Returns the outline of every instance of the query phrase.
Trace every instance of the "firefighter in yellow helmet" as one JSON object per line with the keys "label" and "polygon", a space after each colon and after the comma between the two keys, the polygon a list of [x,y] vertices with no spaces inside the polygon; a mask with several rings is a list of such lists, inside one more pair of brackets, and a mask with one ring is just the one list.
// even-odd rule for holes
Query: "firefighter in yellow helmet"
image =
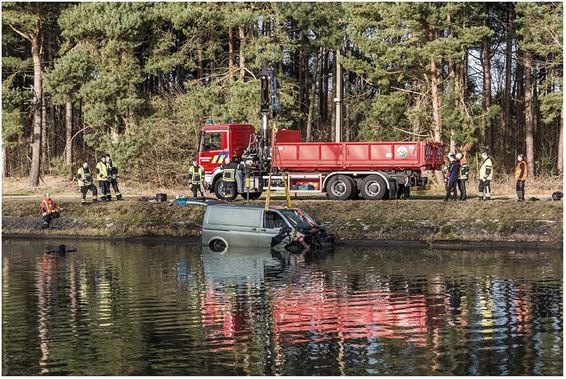
{"label": "firefighter in yellow helmet", "polygon": [[197,197],[197,192],[200,192],[202,197],[204,197],[204,186],[205,172],[203,168],[199,165],[197,161],[193,161],[188,173],[189,187],[193,193],[193,197]]}
{"label": "firefighter in yellow helmet", "polygon": [[92,191],[93,202],[97,202],[97,192],[98,192],[96,187],[93,183],[93,179],[91,171],[89,166],[87,162],[84,162],[82,166],[78,169],[77,174],[77,179],[80,189],[82,197],[81,204],[85,206],[87,202],[86,199],[86,195],[90,189],[91,193]]}
{"label": "firefighter in yellow helmet", "polygon": [[104,202],[109,201],[108,196],[109,194],[108,167],[106,164],[106,156],[103,154],[96,166],[97,178],[99,186],[100,196],[100,200]]}
{"label": "firefighter in yellow helmet", "polygon": [[480,200],[489,200],[491,196],[491,182],[493,178],[493,163],[487,152],[481,154],[483,160],[479,172],[479,196]]}

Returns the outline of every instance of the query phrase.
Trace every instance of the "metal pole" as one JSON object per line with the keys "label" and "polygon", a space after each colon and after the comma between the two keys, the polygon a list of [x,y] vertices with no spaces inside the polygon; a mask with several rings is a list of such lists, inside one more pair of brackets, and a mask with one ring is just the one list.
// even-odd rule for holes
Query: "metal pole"
{"label": "metal pole", "polygon": [[340,49],[337,49],[335,57],[336,65],[336,96],[334,99],[336,106],[336,115],[335,138],[335,142],[341,142],[341,125],[342,119],[341,104],[342,82],[342,72],[341,65],[339,61],[340,55]]}

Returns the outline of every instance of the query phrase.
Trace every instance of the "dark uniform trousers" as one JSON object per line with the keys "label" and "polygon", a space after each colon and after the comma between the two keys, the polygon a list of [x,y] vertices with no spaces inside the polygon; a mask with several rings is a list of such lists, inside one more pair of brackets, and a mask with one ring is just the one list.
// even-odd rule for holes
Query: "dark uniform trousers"
{"label": "dark uniform trousers", "polygon": [[200,192],[202,197],[205,197],[201,185],[202,185],[200,181],[198,182],[193,182],[192,184],[192,188],[191,188],[193,195],[193,197],[197,197],[197,193]]}
{"label": "dark uniform trousers", "polygon": [[517,195],[519,200],[524,200],[525,190],[525,180],[517,180],[516,185],[516,189]]}
{"label": "dark uniform trousers", "polygon": [[80,189],[82,196],[82,201],[83,203],[86,202],[86,196],[89,190],[92,191],[92,194],[95,199],[96,197],[98,192],[96,186],[92,183],[88,184],[90,185],[85,185],[80,187]]}
{"label": "dark uniform trousers", "polygon": [[121,200],[122,196],[119,190],[118,185],[117,179],[109,179],[108,184],[109,182],[108,189],[108,194],[107,198],[109,199],[111,198],[110,187],[111,186],[114,191],[117,198],[117,200]]}
{"label": "dark uniform trousers", "polygon": [[99,180],[98,183],[99,183],[100,191],[101,192],[100,197],[103,200],[107,200],[110,195],[110,191],[109,182],[106,180]]}
{"label": "dark uniform trousers", "polygon": [[466,179],[458,179],[458,188],[460,192],[460,200],[465,200],[467,199],[466,186]]}
{"label": "dark uniform trousers", "polygon": [[447,192],[445,198],[445,200],[449,200],[451,198],[454,200],[456,200],[457,194],[456,190],[457,184],[457,180],[452,180],[447,182]]}
{"label": "dark uniform trousers", "polygon": [[43,217],[43,228],[49,228],[50,224],[50,222],[54,219],[59,218],[60,214],[59,215],[59,211],[54,211],[56,212],[46,213]]}

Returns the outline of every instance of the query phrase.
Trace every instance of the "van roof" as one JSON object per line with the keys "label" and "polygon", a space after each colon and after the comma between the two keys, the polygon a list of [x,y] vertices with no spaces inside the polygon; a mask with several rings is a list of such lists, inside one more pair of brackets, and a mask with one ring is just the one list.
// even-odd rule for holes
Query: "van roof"
{"label": "van roof", "polygon": [[[209,207],[231,207],[244,208],[263,209],[265,205],[254,204],[248,205],[250,204],[238,204],[222,203],[219,203],[215,204],[210,204]],[[289,208],[282,206],[269,206],[269,209],[278,210],[288,209],[292,209],[294,210],[299,208]]]}

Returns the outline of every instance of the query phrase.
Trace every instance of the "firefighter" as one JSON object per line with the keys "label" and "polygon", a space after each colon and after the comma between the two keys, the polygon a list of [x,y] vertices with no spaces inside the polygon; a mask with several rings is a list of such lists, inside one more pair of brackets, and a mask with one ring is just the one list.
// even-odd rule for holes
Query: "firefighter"
{"label": "firefighter", "polygon": [[493,177],[493,163],[487,152],[483,152],[481,156],[483,160],[482,164],[479,171],[479,200],[489,200],[491,196],[491,181]]}
{"label": "firefighter", "polygon": [[197,191],[201,191],[200,192],[203,198],[204,196],[204,184],[205,172],[203,168],[199,165],[198,165],[197,161],[193,161],[188,173],[189,187],[193,193],[193,197],[197,197]]}
{"label": "firefighter", "polygon": [[449,157],[450,164],[448,168],[447,186],[446,191],[446,195],[443,201],[449,201],[451,197],[454,202],[457,196],[456,188],[459,175],[460,167],[457,159],[453,153]]}
{"label": "firefighter", "polygon": [[232,162],[229,157],[226,160],[226,164],[222,166],[222,180],[224,185],[224,189],[225,197],[230,197],[235,191],[237,196],[237,175],[238,165],[237,158]]}
{"label": "firefighter", "polygon": [[61,208],[56,204],[54,200],[51,199],[49,193],[45,193],[44,198],[40,204],[40,209],[42,213],[43,220],[42,229],[46,229],[49,228],[51,221],[56,218],[59,218]]}
{"label": "firefighter", "polygon": [[118,169],[113,163],[111,158],[109,154],[106,154],[106,163],[108,170],[108,183],[109,181],[107,198],[110,202],[111,198],[111,187],[114,191],[116,196],[116,200],[123,200],[123,197],[118,187]]}
{"label": "firefighter", "polygon": [[90,189],[92,193],[93,199],[93,203],[98,201],[97,196],[97,189],[93,182],[92,174],[89,167],[88,163],[84,162],[81,168],[78,169],[77,174],[77,179],[82,197],[81,202],[83,206],[87,204],[86,195]]}
{"label": "firefighter", "polygon": [[466,201],[467,199],[466,186],[466,182],[468,178],[469,172],[469,166],[465,158],[462,153],[457,153],[455,157],[458,162],[460,167],[458,181],[458,189],[460,193],[459,199],[462,201]]}
{"label": "firefighter", "polygon": [[106,164],[106,158],[104,154],[100,159],[100,162],[96,166],[98,185],[99,183],[100,199],[104,202],[110,201],[108,175],[108,167]]}
{"label": "firefighter", "polygon": [[523,154],[518,154],[517,159],[517,164],[515,170],[516,187],[516,191],[518,199],[517,201],[521,202],[525,200],[524,195],[525,197],[525,183],[527,179],[528,175],[528,167],[524,159]]}

